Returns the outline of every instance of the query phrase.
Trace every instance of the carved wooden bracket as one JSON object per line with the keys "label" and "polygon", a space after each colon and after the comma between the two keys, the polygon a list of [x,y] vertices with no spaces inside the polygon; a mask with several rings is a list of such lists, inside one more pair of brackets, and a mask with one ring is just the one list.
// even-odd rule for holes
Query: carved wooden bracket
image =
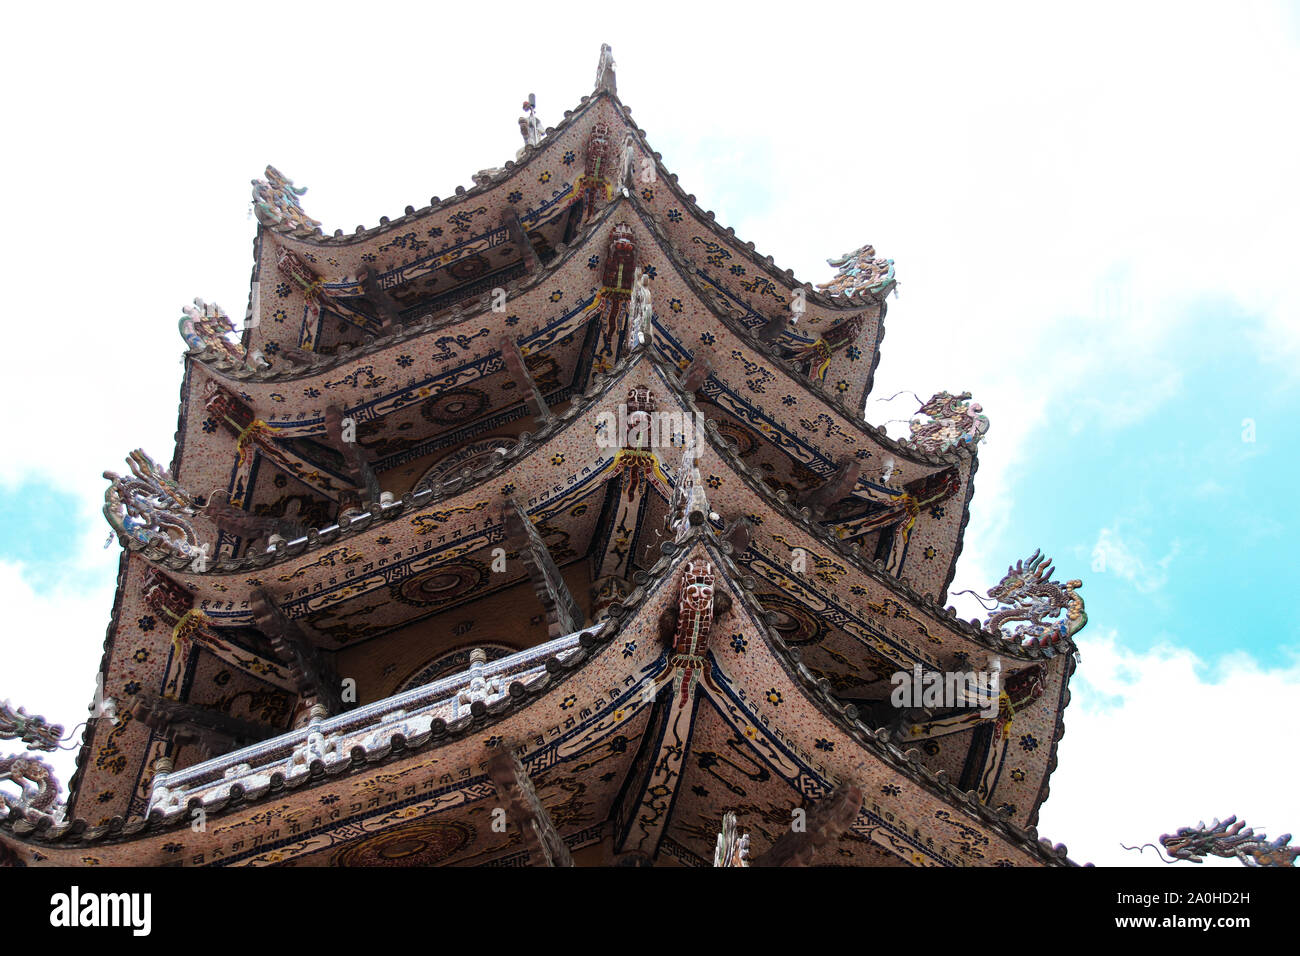
{"label": "carved wooden bracket", "polygon": [[511,824],[518,828],[534,864],[556,867],[570,867],[574,865],[569,849],[556,829],[538,795],[526,770],[516,755],[500,748],[488,761],[488,771]]}
{"label": "carved wooden bracket", "polygon": [[512,541],[517,541],[526,563],[536,592],[545,607],[549,625],[549,633],[552,638],[575,632],[584,626],[585,615],[569,590],[543,539],[534,526],[522,504],[516,498],[510,498],[505,509],[505,524]]}
{"label": "carved wooden bracket", "polygon": [[340,694],[341,684],[333,666],[297,623],[286,616],[263,589],[252,591],[251,608],[258,627],[269,640],[275,653],[288,665],[290,676],[302,696],[313,696],[332,716],[345,710]]}

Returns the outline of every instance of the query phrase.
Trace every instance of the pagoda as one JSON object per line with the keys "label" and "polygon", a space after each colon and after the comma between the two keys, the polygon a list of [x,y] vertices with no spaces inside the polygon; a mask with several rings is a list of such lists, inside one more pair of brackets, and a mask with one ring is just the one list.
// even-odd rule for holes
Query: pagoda
{"label": "pagoda", "polygon": [[517,158],[398,218],[328,236],[304,209],[303,190],[271,166],[254,184],[254,269],[241,333],[223,309],[200,299],[183,310],[184,368],[175,450],[168,468],[137,450],[124,473],[106,472],[105,515],[123,548],[96,699],[65,800],[35,750],[50,749],[63,731],[10,706],[0,713],[0,734],[29,744],[0,767],[21,788],[0,825],[0,862],[31,865],[913,865],[1071,865],[1064,847],[1040,840],[1034,828],[1055,761],[1083,609],[1076,581],[1060,584],[1041,554],[1016,563],[989,592],[989,618],[965,622],[944,604],[961,548],[986,419],[968,394],[940,393],[922,404],[902,441],[863,421],[896,274],[869,245],[829,262],[836,273],[821,286],[800,281],[714,220],[667,170],[617,94],[613,59],[603,47],[593,93],[545,130],[529,97]]}

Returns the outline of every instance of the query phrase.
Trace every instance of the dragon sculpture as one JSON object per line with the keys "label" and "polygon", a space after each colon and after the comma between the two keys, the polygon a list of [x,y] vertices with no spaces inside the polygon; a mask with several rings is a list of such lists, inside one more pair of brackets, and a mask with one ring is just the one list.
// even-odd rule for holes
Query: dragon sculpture
{"label": "dragon sculpture", "polygon": [[304,213],[298,198],[307,192],[306,187],[295,187],[292,180],[286,177],[272,166],[268,165],[265,170],[265,179],[255,179],[251,181],[253,188],[253,207],[255,216],[262,225],[290,230],[305,230],[310,232],[318,230],[322,224]]}
{"label": "dragon sculpture", "polygon": [[974,448],[988,431],[990,426],[989,418],[981,413],[981,404],[971,402],[971,393],[963,392],[957,395],[942,391],[933,396],[918,409],[917,416],[924,415],[928,418],[913,417],[910,423],[911,444],[919,450],[933,454],[941,454],[952,448],[963,447]]}
{"label": "dragon sculpture", "polygon": [[50,725],[41,715],[28,715],[21,706],[15,709],[8,700],[0,702],[0,739],[19,739],[32,750],[52,751],[57,749],[64,733],[64,728],[60,725]]}
{"label": "dragon sculpture", "polygon": [[634,274],[630,304],[628,308],[627,333],[629,350],[635,350],[649,344],[652,331],[651,325],[652,317],[652,299],[648,284],[648,277],[638,268]]}
{"label": "dragon sculpture", "polygon": [[[0,758],[0,783],[15,783],[20,790],[17,796],[0,790],[0,805],[33,823],[61,816],[61,805],[57,801],[60,786],[50,767],[36,756],[18,754]],[[26,744],[28,750],[55,751],[62,740],[65,730],[61,725],[51,725],[40,715],[28,715],[21,706],[15,709],[8,700],[0,702],[0,739],[16,739]]]}
{"label": "dragon sculpture", "polygon": [[749,833],[740,834],[735,813],[729,811],[723,817],[722,828],[717,837],[713,867],[748,867]]}
{"label": "dragon sculpture", "polygon": [[666,519],[668,528],[678,542],[682,541],[694,526],[703,525],[711,518],[716,517],[709,504],[698,465],[698,440],[697,431],[693,430],[686,436],[680,468],[676,476],[676,483]]}
{"label": "dragon sculpture", "polygon": [[106,470],[102,476],[112,482],[105,493],[104,515],[112,527],[127,539],[139,542],[139,546],[153,545],[169,549],[178,555],[188,557],[198,553],[198,536],[191,519],[196,514],[197,506],[192,496],[174,480],[168,471],[160,466],[142,450],[136,449],[126,459],[132,473],[132,477],[123,477]]}
{"label": "dragon sculpture", "polygon": [[1292,834],[1285,834],[1270,842],[1264,833],[1257,834],[1234,815],[1221,822],[1216,819],[1208,829],[1202,820],[1196,827],[1182,827],[1173,835],[1165,834],[1160,837],[1160,843],[1175,861],[1180,860],[1201,863],[1207,854],[1224,858],[1237,858],[1243,865],[1252,867],[1271,866],[1295,866],[1300,852],[1300,846],[1288,846]]}
{"label": "dragon sculpture", "polygon": [[0,800],[10,813],[19,815],[31,822],[60,816],[61,806],[57,801],[59,785],[50,767],[39,758],[22,755],[12,755],[0,759],[0,783],[16,783],[21,793],[17,797],[0,790]]}
{"label": "dragon sculpture", "polygon": [[212,350],[236,364],[250,369],[269,368],[270,364],[258,349],[247,352],[230,338],[236,331],[233,323],[229,317],[218,305],[196,298],[192,306],[182,308],[184,315],[178,325],[181,336],[191,349],[201,352]]}
{"label": "dragon sculpture", "polygon": [[[1039,549],[1026,561],[1017,561],[998,584],[987,591],[988,596],[1002,605],[992,612],[985,625],[986,630],[1005,640],[1017,640],[1023,647],[1052,646],[1076,633],[1088,622],[1083,600],[1075,591],[1083,586],[1080,580],[1070,580],[1064,585],[1051,580],[1052,568],[1050,559],[1044,558]],[[1003,625],[1014,621],[1024,622],[1009,632]],[[1057,619],[1063,611],[1066,617]]]}
{"label": "dragon sculpture", "polygon": [[854,296],[865,293],[878,294],[887,293],[895,284],[894,261],[876,257],[874,248],[870,245],[866,245],[839,258],[827,260],[827,264],[840,270],[830,282],[817,285],[821,291],[830,295]]}

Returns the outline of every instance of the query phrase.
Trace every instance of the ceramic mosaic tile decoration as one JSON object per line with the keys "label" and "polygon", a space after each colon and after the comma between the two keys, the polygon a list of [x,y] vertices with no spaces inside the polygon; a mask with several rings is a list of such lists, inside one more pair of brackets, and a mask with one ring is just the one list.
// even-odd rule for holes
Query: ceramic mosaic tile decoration
{"label": "ceramic mosaic tile decoration", "polygon": [[904,441],[864,421],[896,266],[868,245],[829,259],[824,283],[802,282],[720,224],[678,185],[618,97],[612,53],[602,48],[594,91],[549,129],[531,97],[519,122],[524,144],[512,161],[474,174],[474,187],[345,236],[311,219],[308,191],[271,166],[252,185],[257,234],[250,301],[239,332],[232,313],[200,298],[178,310],[186,365],[176,446],[168,466],[139,449],[106,476],[104,513],[123,550],[101,671],[104,705],[88,725],[66,795],[39,758],[64,731],[7,704],[0,712],[0,734],[29,748],[0,761],[7,815],[0,823],[0,862],[23,864],[235,866],[615,865],[1070,865],[1064,847],[1039,840],[1034,828],[1055,761],[1084,612],[1079,580],[1060,580],[1041,553],[1017,560],[988,592],[989,618],[965,622],[944,604],[962,545],[987,418],[968,392],[941,392],[920,403]]}

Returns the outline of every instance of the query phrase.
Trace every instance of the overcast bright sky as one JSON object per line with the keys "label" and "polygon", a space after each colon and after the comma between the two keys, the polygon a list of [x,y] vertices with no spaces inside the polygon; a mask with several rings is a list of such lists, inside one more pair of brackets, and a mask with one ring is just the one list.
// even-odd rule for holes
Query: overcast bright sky
{"label": "overcast bright sky", "polygon": [[[620,95],[688,192],[803,281],[828,281],[826,259],[868,242],[896,262],[901,295],[891,302],[875,394],[971,390],[992,420],[955,587],[986,591],[1012,562],[1040,546],[1056,559],[1060,577],[1082,577],[1090,620],[1041,833],[1096,864],[1144,862],[1119,847],[1234,811],[1273,835],[1300,828],[1292,700],[1300,690],[1300,630],[1293,612],[1300,389],[1300,293],[1298,289],[1300,14],[1295,4],[1036,4],[620,5],[376,4],[22,5],[6,11],[3,253],[11,363],[0,387],[11,414],[0,474],[0,595],[11,622],[0,642],[0,695],[70,727],[84,719],[111,609],[119,546],[106,548],[102,474],[139,446],[165,464],[172,455],[181,369],[180,309],[197,295],[242,314],[251,267],[250,181],[269,161],[309,190],[302,203],[330,231],[394,217],[515,156],[520,102],[533,91],[543,123],[552,126],[592,88],[600,42],[613,44]],[[908,418],[916,404],[909,397],[867,405],[871,423]],[[73,767],[69,753],[55,761],[65,784]]]}

